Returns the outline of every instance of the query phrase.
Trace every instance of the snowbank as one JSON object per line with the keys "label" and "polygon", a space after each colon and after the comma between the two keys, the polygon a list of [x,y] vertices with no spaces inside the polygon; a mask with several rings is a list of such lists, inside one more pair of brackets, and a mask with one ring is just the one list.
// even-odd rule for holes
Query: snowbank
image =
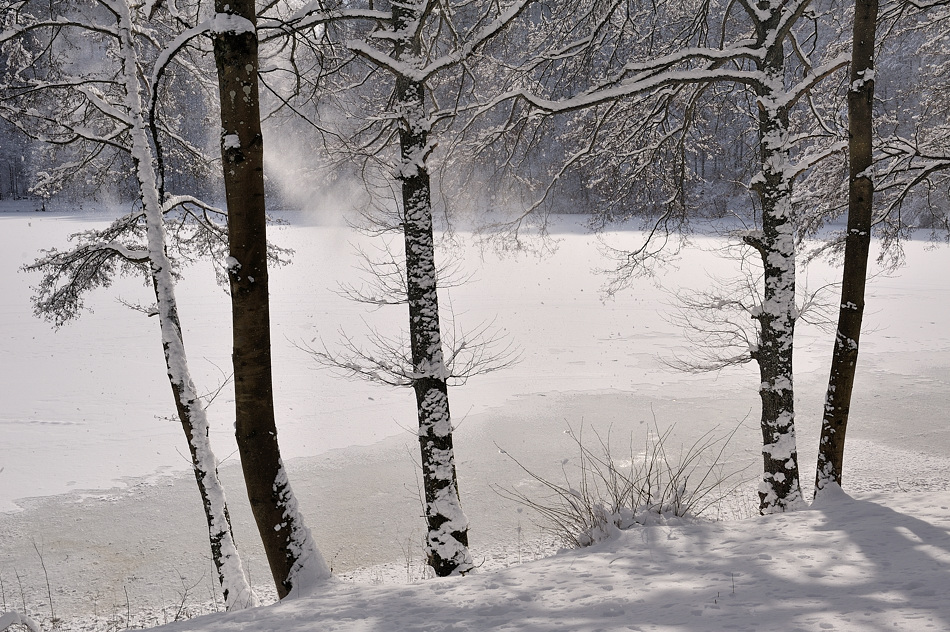
{"label": "snowbank", "polygon": [[203,617],[158,628],[170,632],[353,632],[357,631],[420,632],[497,630],[593,632],[597,630],[763,630],[842,631],[950,629],[950,602],[945,597],[950,578],[950,493],[869,495],[857,500],[842,494],[814,509],[735,522],[704,523],[636,528],[593,548],[565,553],[505,570],[461,578],[393,586],[363,586],[334,581],[324,594],[249,611]]}

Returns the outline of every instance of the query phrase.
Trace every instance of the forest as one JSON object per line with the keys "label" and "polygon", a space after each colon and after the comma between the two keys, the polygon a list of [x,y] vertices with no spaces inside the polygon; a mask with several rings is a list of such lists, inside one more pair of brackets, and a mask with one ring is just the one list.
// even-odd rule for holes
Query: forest
{"label": "forest", "polygon": [[[314,594],[334,575],[297,501],[277,437],[281,404],[275,401],[270,277],[299,256],[271,236],[284,217],[316,201],[337,211],[351,229],[379,246],[358,253],[362,282],[317,274],[349,300],[389,314],[399,334],[351,323],[337,336],[321,331],[299,347],[314,364],[349,379],[412,390],[425,564],[437,578],[477,575],[459,478],[450,395],[471,378],[508,371],[526,352],[491,323],[462,325],[446,292],[469,282],[445,255],[447,243],[468,238],[497,253],[544,258],[560,218],[569,216],[593,236],[635,226],[636,240],[601,247],[602,301],[632,292],[645,277],[662,284],[668,266],[698,239],[713,234],[736,273],[679,296],[674,322],[689,346],[667,363],[683,373],[715,374],[749,364],[759,403],[749,427],[761,452],[751,504],[762,519],[836,502],[848,477],[845,448],[866,312],[876,309],[867,289],[874,270],[900,271],[916,239],[939,247],[950,238],[950,148],[947,144],[950,3],[939,0],[650,0],[270,0],[81,0],[69,3],[0,0],[0,201],[37,212],[95,206],[119,209],[108,223],[77,231],[66,246],[50,244],[21,266],[34,279],[32,312],[58,330],[88,312],[90,297],[131,276],[145,281],[149,298],[126,306],[154,319],[177,423],[183,431],[206,525],[216,587],[227,611],[261,605],[236,543],[207,411],[213,399],[197,386],[182,327],[191,306],[178,298],[194,262],[208,262],[229,298],[234,433],[245,491],[278,600]],[[659,519],[687,517],[737,491],[716,465],[698,471],[694,463],[724,449],[706,434],[693,438],[677,464],[666,458],[664,429],[657,427],[640,469],[619,470],[604,438],[592,447],[577,435],[581,489],[524,470],[550,494],[545,501],[512,489],[499,491],[545,519],[564,542],[583,549]],[[833,336],[814,467],[801,459],[796,424],[796,326],[821,325]],[[836,278],[816,289],[807,282],[807,266],[832,264]],[[25,611],[0,621],[40,629]]]}

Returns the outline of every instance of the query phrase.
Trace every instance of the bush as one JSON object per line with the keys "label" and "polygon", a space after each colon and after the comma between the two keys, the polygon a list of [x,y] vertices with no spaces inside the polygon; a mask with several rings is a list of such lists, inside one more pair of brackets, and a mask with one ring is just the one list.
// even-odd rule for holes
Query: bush
{"label": "bush", "polygon": [[746,481],[741,478],[742,470],[727,472],[722,461],[724,452],[736,430],[716,438],[711,430],[688,447],[681,448],[678,460],[669,459],[667,447],[673,426],[665,431],[649,432],[643,453],[635,454],[631,437],[629,450],[630,458],[620,461],[613,459],[609,431],[606,438],[595,432],[596,441],[593,449],[585,444],[582,432],[567,431],[579,449],[578,472],[573,478],[564,470],[565,484],[555,483],[532,472],[514,458],[516,464],[551,493],[539,500],[515,490],[496,488],[497,492],[537,512],[547,528],[567,546],[574,548],[586,547],[634,526],[660,523],[674,517],[700,517],[735,494]]}

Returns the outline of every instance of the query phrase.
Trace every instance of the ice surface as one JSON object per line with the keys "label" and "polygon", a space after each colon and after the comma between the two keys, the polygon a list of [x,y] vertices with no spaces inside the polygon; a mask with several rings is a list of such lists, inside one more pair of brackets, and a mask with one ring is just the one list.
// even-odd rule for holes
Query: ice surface
{"label": "ice surface", "polygon": [[[189,480],[184,440],[173,413],[154,321],[115,303],[114,297],[148,304],[151,289],[132,279],[93,297],[94,312],[56,332],[30,315],[28,274],[14,272],[41,248],[63,244],[65,235],[112,219],[101,213],[60,214],[0,212],[0,332],[0,512],[0,549],[0,571],[5,583],[15,567],[26,579],[27,602],[40,609],[46,594],[30,536],[43,550],[63,610],[88,608],[98,595],[101,609],[125,602],[125,588],[142,605],[175,600],[183,578],[209,595],[206,531],[193,479]],[[523,350],[523,362],[508,370],[479,378],[450,391],[463,507],[471,522],[474,560],[498,559],[498,544],[510,560],[524,556],[537,533],[528,515],[491,492],[490,485],[531,485],[500,448],[537,471],[556,478],[576,450],[563,432],[568,424],[640,441],[652,424],[677,424],[674,441],[687,441],[712,428],[730,429],[743,422],[728,458],[738,466],[759,467],[757,371],[752,365],[707,376],[686,376],[667,370],[657,359],[685,342],[664,316],[670,299],[647,280],[603,304],[595,268],[604,267],[597,241],[568,219],[554,224],[558,252],[545,260],[526,255],[503,259],[469,246],[461,253],[474,281],[447,293],[458,319],[468,328],[492,318]],[[305,215],[288,215],[290,226],[272,232],[278,244],[297,249],[294,265],[272,271],[275,377],[281,443],[304,514],[335,573],[386,562],[398,568],[413,554],[416,567],[423,530],[413,465],[418,450],[412,392],[344,381],[318,369],[296,343],[322,340],[332,345],[339,327],[358,337],[361,318],[384,329],[405,318],[399,307],[370,313],[335,294],[336,281],[356,281],[348,241],[362,239],[347,229],[313,225]],[[950,380],[950,286],[945,279],[950,251],[913,240],[907,244],[908,266],[892,277],[877,277],[871,283],[849,439],[846,491],[945,490],[950,479],[950,427],[945,418]],[[212,389],[229,369],[230,312],[210,265],[190,269],[179,289],[184,331],[199,389]],[[813,467],[832,336],[800,324],[797,330],[796,378],[799,452],[806,486]],[[864,608],[887,622],[929,602],[919,589],[881,586],[859,598],[846,591],[824,598],[808,596],[809,571],[799,569],[801,603],[826,599],[812,608],[813,623],[794,619],[805,630],[826,622],[848,631],[836,602],[851,606],[855,622],[865,621]],[[266,582],[267,572],[240,489],[240,469],[226,459],[222,472],[229,489],[239,546],[246,552],[254,583]],[[664,278],[669,287],[703,287],[709,273],[725,275],[724,263],[708,250],[684,250],[679,265]],[[214,445],[221,457],[232,453],[232,393],[226,388],[209,410]],[[662,607],[662,599],[639,594],[611,600],[607,588],[592,608],[646,616]],[[935,509],[920,514],[909,500],[882,500],[902,513],[895,521],[937,523],[949,514]],[[819,264],[807,272],[809,286],[816,287],[831,273]],[[530,574],[567,575],[564,566],[493,581],[525,582]],[[606,236],[614,245],[635,242],[635,232],[617,231]],[[939,629],[949,625],[946,611],[925,611]],[[397,598],[381,589],[363,596],[390,604]],[[524,594],[559,611],[532,590],[509,588],[509,594]],[[848,557],[848,572],[860,573],[861,559]],[[713,248],[716,238],[696,237],[699,247]],[[894,516],[860,501],[872,516]],[[509,616],[524,612],[487,600]],[[477,589],[490,596],[489,579],[480,578]],[[632,583],[612,584],[615,597]],[[687,540],[693,535],[654,531]],[[412,588],[421,599],[431,588]],[[468,599],[452,582],[447,589]]]}

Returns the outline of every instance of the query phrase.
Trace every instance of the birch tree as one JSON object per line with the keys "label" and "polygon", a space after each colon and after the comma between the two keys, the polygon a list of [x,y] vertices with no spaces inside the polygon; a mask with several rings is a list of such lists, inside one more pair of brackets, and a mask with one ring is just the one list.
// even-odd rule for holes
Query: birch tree
{"label": "birch tree", "polygon": [[[196,389],[189,371],[175,291],[176,266],[170,256],[165,216],[178,214],[180,221],[196,230],[198,249],[211,248],[224,235],[219,212],[188,196],[162,198],[156,174],[156,158],[149,126],[149,87],[154,77],[143,76],[143,68],[162,56],[154,49],[159,35],[142,23],[142,16],[124,0],[97,0],[85,6],[70,6],[57,13],[49,6],[25,0],[5,3],[5,29],[0,36],[0,43],[17,64],[11,68],[0,97],[2,113],[23,130],[43,142],[77,146],[77,161],[58,170],[59,177],[88,165],[103,148],[113,149],[130,157],[141,207],[114,222],[107,229],[87,231],[74,236],[76,246],[64,251],[53,249],[25,269],[44,273],[35,298],[35,311],[58,326],[77,316],[83,305],[83,296],[93,288],[109,285],[117,271],[145,273],[151,282],[156,306],[143,310],[158,318],[168,378],[189,450],[208,525],[212,556],[228,609],[258,605],[256,597],[247,580],[233,537],[225,495],[217,471],[218,463],[210,447],[205,405]],[[57,63],[59,55],[69,49],[69,38],[84,38],[105,53],[100,65],[74,74],[68,60]]]}
{"label": "birch tree", "polygon": [[[663,54],[642,56],[635,50],[625,56],[615,47],[605,52],[606,68],[599,70],[586,88],[566,98],[547,98],[533,90],[517,89],[496,100],[517,99],[536,111],[558,114],[569,114],[602,107],[615,116],[635,116],[637,121],[668,121],[672,99],[686,99],[682,113],[696,112],[706,90],[723,84],[750,90],[758,142],[758,172],[746,184],[758,201],[757,226],[736,236],[758,254],[763,269],[760,305],[751,315],[757,326],[757,342],[749,355],[759,366],[764,475],[759,487],[761,513],[779,512],[802,504],[794,419],[793,364],[794,329],[798,314],[796,306],[796,251],[799,234],[793,202],[795,181],[819,162],[844,146],[834,130],[808,129],[807,133],[792,129],[794,108],[808,100],[819,83],[848,64],[847,55],[822,56],[822,48],[802,46],[802,24],[819,22],[810,0],[779,0],[768,2],[741,1],[729,3],[700,3],[701,28],[691,27],[692,40],[678,42]],[[650,230],[651,240],[635,251],[622,254],[612,289],[619,289],[657,251],[653,238],[666,236],[671,214],[662,212]],[[681,138],[689,118],[656,136],[653,128],[643,128],[662,143]],[[602,147],[629,155],[637,150],[600,131]],[[601,38],[584,36],[560,46],[565,55]],[[611,11],[628,11],[628,2],[609,3]],[[606,31],[613,22],[606,17],[599,22]],[[604,117],[595,124],[602,131],[607,122]]]}

